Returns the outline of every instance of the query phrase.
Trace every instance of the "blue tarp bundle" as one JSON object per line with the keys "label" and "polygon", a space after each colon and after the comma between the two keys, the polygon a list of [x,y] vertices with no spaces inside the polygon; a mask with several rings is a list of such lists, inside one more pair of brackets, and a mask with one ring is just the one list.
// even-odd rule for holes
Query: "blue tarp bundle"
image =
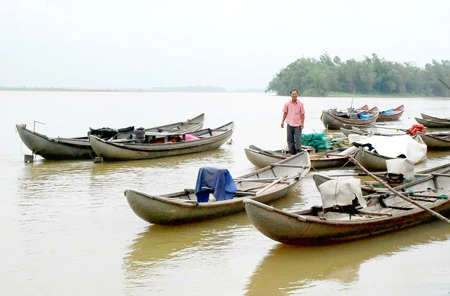
{"label": "blue tarp bundle", "polygon": [[382,111],[381,110],[380,114],[387,115],[395,114],[396,112],[392,109],[388,109],[390,110]]}
{"label": "blue tarp bundle", "polygon": [[233,195],[237,189],[233,179],[231,175],[227,169],[221,169],[210,167],[203,167],[199,169],[196,185],[195,192],[198,202],[208,202],[210,193],[213,193],[217,201],[218,200],[222,200],[231,199]]}

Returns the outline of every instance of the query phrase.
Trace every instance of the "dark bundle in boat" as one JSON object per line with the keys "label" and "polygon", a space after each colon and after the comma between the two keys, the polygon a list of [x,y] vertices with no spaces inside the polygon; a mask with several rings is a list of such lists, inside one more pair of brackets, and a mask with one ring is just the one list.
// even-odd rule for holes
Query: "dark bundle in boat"
{"label": "dark bundle in boat", "polygon": [[125,139],[123,138],[131,137],[134,131],[134,126],[129,126],[131,127],[121,128],[118,129],[114,128],[104,127],[95,129],[91,128],[89,132],[87,133],[89,138],[90,135],[94,135],[101,138],[106,139],[114,138],[117,139],[120,133],[120,138]]}

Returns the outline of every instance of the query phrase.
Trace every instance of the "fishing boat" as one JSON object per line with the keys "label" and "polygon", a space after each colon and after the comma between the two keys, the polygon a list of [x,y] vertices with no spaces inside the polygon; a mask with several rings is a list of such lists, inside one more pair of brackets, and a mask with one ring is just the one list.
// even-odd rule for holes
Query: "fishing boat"
{"label": "fishing boat", "polygon": [[[379,112],[379,116],[377,120],[377,122],[394,121],[399,120],[400,118],[403,114],[405,109],[403,104],[401,105],[400,105],[395,108],[391,109],[383,110]],[[374,108],[370,109],[367,108],[367,110],[371,111],[375,108],[378,108],[376,107],[374,107]]]}
{"label": "fishing boat", "polygon": [[346,111],[340,111],[336,109],[330,109],[322,111],[321,120],[326,129],[339,129],[345,125],[350,126],[356,125],[363,126],[367,126],[371,125],[375,123],[379,116],[379,111],[377,107],[370,110],[357,110],[350,108]]}
{"label": "fishing boat", "polygon": [[441,118],[435,117],[421,113],[422,118],[415,117],[415,120],[419,123],[426,127],[431,128],[450,128],[450,119],[445,118]]}
{"label": "fishing boat", "polygon": [[443,150],[450,149],[450,132],[441,132],[443,133],[435,132],[431,133],[417,132],[416,135],[420,137],[430,150]]}
{"label": "fishing boat", "polygon": [[450,124],[450,118],[440,117],[438,117],[422,113],[421,112],[421,117],[424,119],[432,120],[437,121],[449,122]]}
{"label": "fishing boat", "polygon": [[354,134],[349,134],[349,141],[358,148],[354,154],[354,158],[369,170],[378,171],[384,171],[387,169],[386,160],[398,158],[407,158],[412,164],[417,164],[423,161],[427,158],[427,146],[420,137],[412,137],[408,135],[388,136],[379,136],[375,135],[366,137]]}
{"label": "fishing boat", "polygon": [[275,208],[251,199],[244,199],[245,209],[252,224],[264,235],[274,240],[285,244],[296,245],[323,245],[341,243],[370,237],[400,230],[431,221],[440,218],[448,222],[450,222],[444,215],[450,215],[450,174],[431,174],[416,176],[415,182],[410,182],[401,193],[390,186],[391,191],[379,192],[363,196],[360,186],[360,180],[353,178],[331,179],[316,173],[313,177],[323,204],[303,210],[290,212]]}
{"label": "fishing boat", "polygon": [[178,192],[161,195],[153,195],[129,189],[124,192],[129,205],[136,215],[149,223],[165,225],[174,225],[207,220],[226,216],[244,211],[244,205],[241,199],[246,198],[264,203],[272,202],[285,196],[294,189],[310,170],[310,162],[309,155],[305,150],[293,156],[274,164],[234,179],[226,169],[200,168],[195,189],[188,189]]}
{"label": "fishing boat", "polygon": [[[356,149],[355,147],[344,147],[336,149],[330,150],[326,152],[310,152],[311,166],[312,169],[321,169],[337,167],[344,167],[348,162],[348,156],[352,154]],[[259,168],[267,166],[288,158],[292,156],[282,149],[278,150],[265,150],[251,144],[249,147],[244,149],[247,159],[254,165]]]}
{"label": "fishing boat", "polygon": [[186,154],[201,152],[217,149],[230,139],[234,130],[234,122],[230,122],[214,129],[209,128],[187,133],[177,134],[145,133],[145,136],[138,140],[128,141],[125,142],[112,140],[110,141],[91,135],[90,140],[93,151],[97,154],[101,161],[132,160],[148,159],[172,156]]}
{"label": "fishing boat", "polygon": [[403,114],[404,112],[404,105],[401,105],[395,108],[381,111],[380,110],[379,118],[378,116],[377,122],[394,121],[399,120]]}
{"label": "fishing boat", "polygon": [[[345,126],[339,129],[347,137],[351,134],[356,134],[366,136],[376,135],[385,136],[390,136],[405,135],[405,133],[402,129],[391,128],[379,127],[363,127],[349,126]],[[394,132],[382,132],[379,130],[383,130],[384,129],[388,129],[397,130]],[[403,131],[404,132],[397,132],[399,131]]]}
{"label": "fishing boat", "polygon": [[[89,135],[95,135],[102,139],[111,139],[122,140],[131,139],[138,132],[133,126],[117,129],[107,127],[94,129],[92,128],[88,131],[87,136],[68,138],[59,137],[53,138],[31,130],[27,129],[25,124],[17,124],[16,127],[22,142],[35,154],[49,160],[94,159],[96,155],[91,146],[89,139]],[[178,122],[144,129],[141,133],[145,132],[152,133],[161,133],[186,132],[195,131],[203,127],[204,119],[204,114],[201,114],[191,119],[188,119],[182,122]]]}

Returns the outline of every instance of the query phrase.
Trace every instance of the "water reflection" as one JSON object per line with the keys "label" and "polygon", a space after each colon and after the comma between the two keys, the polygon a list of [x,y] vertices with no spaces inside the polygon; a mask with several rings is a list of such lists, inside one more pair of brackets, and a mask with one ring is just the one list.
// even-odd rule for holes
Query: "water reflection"
{"label": "water reflection", "polygon": [[93,163],[89,161],[44,161],[42,162],[38,162],[25,164],[22,169],[22,172],[18,174],[19,196],[26,199],[31,198],[45,198],[56,192],[72,192],[74,187],[78,189],[78,191],[85,189],[85,180],[90,173],[89,171]]}
{"label": "water reflection", "polygon": [[234,150],[226,148],[200,153],[146,160],[126,161],[108,162],[96,163],[92,165],[89,186],[92,191],[99,194],[103,191],[113,188],[117,189],[119,183],[121,192],[115,191],[123,197],[123,191],[128,188],[156,194],[162,194],[181,190],[185,188],[194,188],[199,168],[203,166],[212,166],[228,168],[232,172],[241,165],[235,162],[234,157]]}
{"label": "water reflection", "polygon": [[150,169],[176,169],[193,166],[198,168],[199,167],[212,164],[226,166],[233,162],[233,151],[230,149],[218,149],[210,151],[184,155],[159,158],[144,160],[122,161],[102,162],[93,164],[92,169],[92,175],[106,175],[120,173],[125,173],[137,170]]}
{"label": "water reflection", "polygon": [[[237,246],[239,238],[245,237],[247,233],[253,231],[244,212],[230,217],[226,217],[204,222],[178,226],[167,226],[151,225],[143,232],[138,234],[128,249],[123,261],[127,288],[135,292],[144,286],[146,295],[164,291],[165,295],[179,294],[181,287],[189,287],[190,291],[212,291],[217,287],[210,282],[217,280],[221,282],[225,279],[224,270],[217,267],[225,265],[224,258],[236,257],[239,250]],[[226,268],[225,273],[230,271]]]}
{"label": "water reflection", "polygon": [[[316,281],[325,281],[325,280],[347,284],[359,281],[359,271],[362,264],[380,257],[391,256],[397,253],[422,245],[450,239],[450,230],[447,224],[441,221],[437,221],[399,232],[368,239],[338,245],[311,247],[299,247],[277,244],[263,259],[256,268],[248,283],[246,295],[276,295],[297,294],[311,286]],[[378,277],[375,273],[374,278]]]}

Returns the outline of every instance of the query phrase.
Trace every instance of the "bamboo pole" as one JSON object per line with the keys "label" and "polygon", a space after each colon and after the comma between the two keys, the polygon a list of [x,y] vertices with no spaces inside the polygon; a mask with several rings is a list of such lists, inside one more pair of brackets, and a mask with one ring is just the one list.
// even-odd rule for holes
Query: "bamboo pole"
{"label": "bamboo pole", "polygon": [[375,175],[369,171],[351,156],[350,155],[349,160],[362,170],[364,171],[370,176],[374,179],[382,184],[390,191],[401,198],[420,208],[429,212],[433,215],[446,222],[450,224],[450,220],[438,213],[418,203],[399,192],[390,186],[380,178]]}

